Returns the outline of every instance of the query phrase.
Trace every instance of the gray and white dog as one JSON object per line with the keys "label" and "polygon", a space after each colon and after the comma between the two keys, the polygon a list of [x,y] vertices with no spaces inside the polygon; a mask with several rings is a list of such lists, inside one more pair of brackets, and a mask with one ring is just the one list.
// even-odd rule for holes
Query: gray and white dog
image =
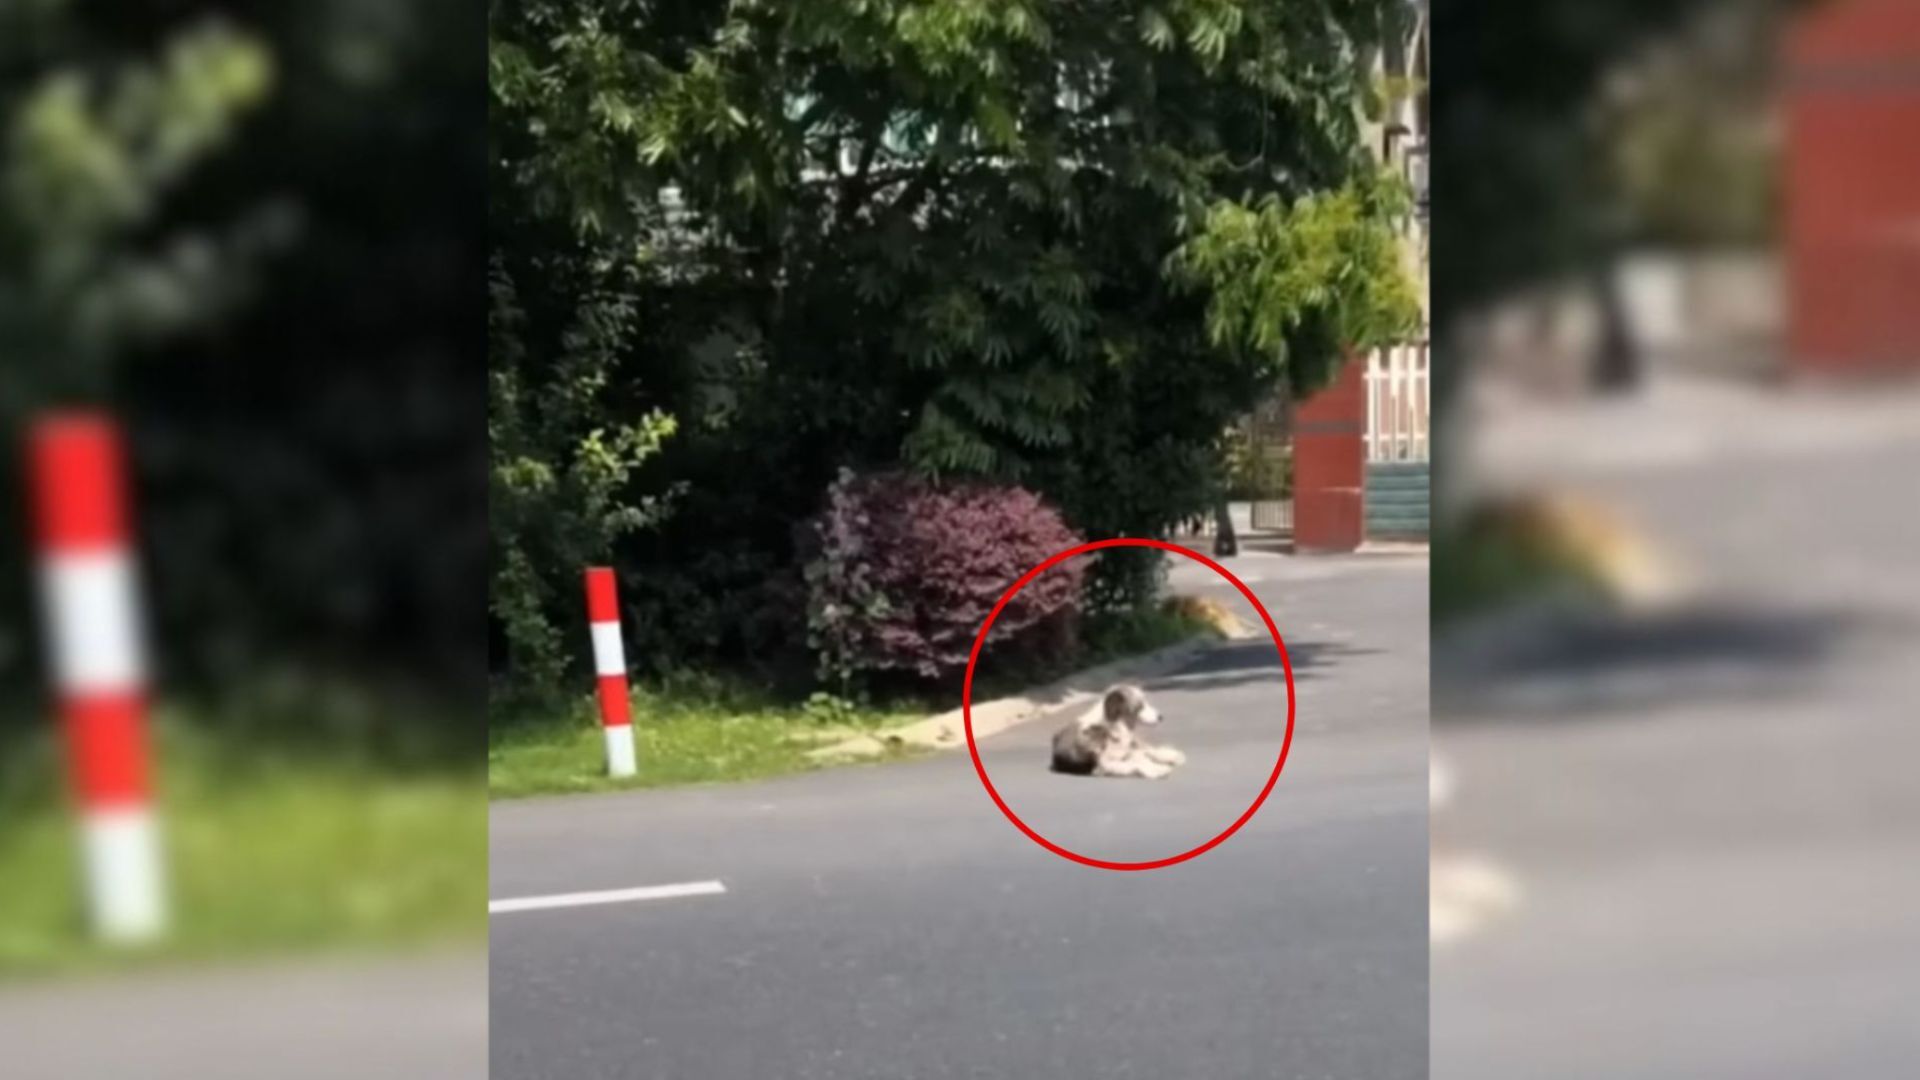
{"label": "gray and white dog", "polygon": [[1052,746],[1052,767],[1055,772],[1103,777],[1163,778],[1186,760],[1182,752],[1171,747],[1152,745],[1140,738],[1136,729],[1160,724],[1162,717],[1137,686],[1122,685],[1111,688],[1102,700],[1056,733]]}

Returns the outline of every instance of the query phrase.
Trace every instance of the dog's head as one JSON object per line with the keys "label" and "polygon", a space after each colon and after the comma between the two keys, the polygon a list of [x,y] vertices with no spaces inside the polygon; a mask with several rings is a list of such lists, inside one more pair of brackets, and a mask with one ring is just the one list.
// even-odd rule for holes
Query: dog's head
{"label": "dog's head", "polygon": [[1107,721],[1132,726],[1152,726],[1161,722],[1162,717],[1148,701],[1143,691],[1133,685],[1121,685],[1111,689],[1104,699],[1104,713]]}

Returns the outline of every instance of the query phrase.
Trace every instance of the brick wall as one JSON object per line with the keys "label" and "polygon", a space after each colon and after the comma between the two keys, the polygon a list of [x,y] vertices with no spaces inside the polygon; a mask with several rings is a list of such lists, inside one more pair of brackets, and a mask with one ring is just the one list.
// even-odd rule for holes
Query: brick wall
{"label": "brick wall", "polygon": [[1358,549],[1364,538],[1365,513],[1364,496],[1365,471],[1364,444],[1366,417],[1363,359],[1350,358],[1333,384],[1296,404],[1293,419],[1294,463],[1294,542],[1297,552],[1343,552]]}
{"label": "brick wall", "polygon": [[1814,7],[1788,34],[1785,52],[1785,247],[1790,356],[1801,373],[1856,374],[1897,371],[1920,372],[1920,3],[1913,0],[1839,0]]}

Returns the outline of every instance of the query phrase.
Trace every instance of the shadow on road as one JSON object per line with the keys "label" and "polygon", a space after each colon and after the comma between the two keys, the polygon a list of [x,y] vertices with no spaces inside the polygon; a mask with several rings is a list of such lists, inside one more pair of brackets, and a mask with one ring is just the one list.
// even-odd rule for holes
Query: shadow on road
{"label": "shadow on road", "polygon": [[1435,698],[1471,708],[1438,710],[1434,720],[1453,724],[1596,715],[1634,715],[1646,707],[1705,702],[1760,702],[1817,694],[1814,676],[1837,665],[1852,648],[1899,629],[1878,616],[1843,609],[1786,611],[1716,606],[1656,615],[1585,613],[1502,627],[1480,638],[1443,646],[1435,664]]}
{"label": "shadow on road", "polygon": [[[1193,691],[1237,686],[1280,679],[1282,675],[1278,654],[1269,640],[1239,642],[1207,651],[1181,671],[1149,682],[1148,687]],[[1321,677],[1324,669],[1344,658],[1376,654],[1382,650],[1361,648],[1338,642],[1311,641],[1289,644],[1287,651],[1295,682]]]}

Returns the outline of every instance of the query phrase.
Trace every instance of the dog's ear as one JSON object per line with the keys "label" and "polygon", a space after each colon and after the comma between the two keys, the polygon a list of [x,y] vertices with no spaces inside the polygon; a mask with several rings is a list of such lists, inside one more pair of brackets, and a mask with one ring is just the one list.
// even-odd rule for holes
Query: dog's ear
{"label": "dog's ear", "polygon": [[1107,719],[1111,721],[1121,721],[1129,718],[1132,712],[1132,704],[1124,689],[1120,688],[1114,688],[1106,695],[1104,703],[1104,712]]}

